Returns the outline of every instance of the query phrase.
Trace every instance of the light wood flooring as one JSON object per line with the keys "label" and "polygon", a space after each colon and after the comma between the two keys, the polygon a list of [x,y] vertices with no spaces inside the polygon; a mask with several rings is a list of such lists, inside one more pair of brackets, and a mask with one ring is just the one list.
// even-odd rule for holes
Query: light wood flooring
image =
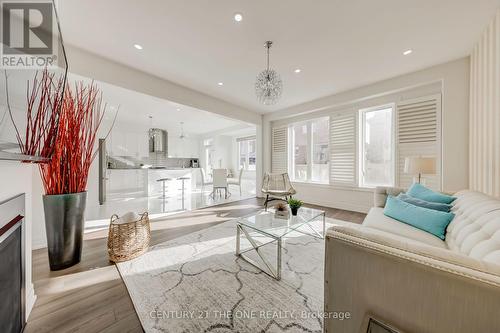
{"label": "light wood flooring", "polygon": [[[33,250],[33,278],[37,300],[24,332],[28,333],[35,332],[142,332],[141,326],[126,288],[115,266],[108,261],[106,244],[107,230],[85,234],[82,258],[80,263],[68,269],[53,272],[49,271],[47,249]],[[171,216],[151,223],[152,233],[152,244],[156,244],[185,235],[252,212],[262,207],[262,200],[255,198],[249,199]],[[359,223],[365,218],[364,214],[336,209],[307,205],[325,210],[327,217]]]}

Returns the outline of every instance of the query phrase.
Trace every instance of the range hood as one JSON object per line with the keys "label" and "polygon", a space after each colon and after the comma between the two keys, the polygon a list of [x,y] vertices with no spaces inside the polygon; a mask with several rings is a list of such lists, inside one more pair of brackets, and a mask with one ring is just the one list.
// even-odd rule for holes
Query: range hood
{"label": "range hood", "polygon": [[149,136],[149,152],[152,153],[161,153],[167,155],[168,153],[168,136],[167,131],[160,129],[156,128],[152,128],[148,130]]}

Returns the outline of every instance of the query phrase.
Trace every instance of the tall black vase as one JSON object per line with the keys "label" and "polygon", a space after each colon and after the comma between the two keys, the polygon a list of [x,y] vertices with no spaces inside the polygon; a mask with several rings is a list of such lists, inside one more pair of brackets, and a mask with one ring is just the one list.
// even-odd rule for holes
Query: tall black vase
{"label": "tall black vase", "polygon": [[87,192],[56,195],[44,195],[43,200],[48,247],[50,270],[60,270],[74,265],[80,262],[81,258],[84,224],[84,215],[86,203]]}

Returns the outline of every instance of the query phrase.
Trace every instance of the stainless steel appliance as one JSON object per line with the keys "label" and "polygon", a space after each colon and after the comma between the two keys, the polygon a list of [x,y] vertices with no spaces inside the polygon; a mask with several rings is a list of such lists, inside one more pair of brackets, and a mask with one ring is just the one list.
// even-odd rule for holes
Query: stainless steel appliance
{"label": "stainless steel appliance", "polygon": [[168,136],[167,131],[161,129],[155,128],[151,128],[149,131],[149,152],[152,153],[162,153],[166,155],[168,154]]}
{"label": "stainless steel appliance", "polygon": [[106,200],[106,189],[107,171],[108,165],[106,149],[106,143],[105,139],[99,139],[99,153],[98,157],[99,161],[99,175],[98,173],[99,181],[99,205],[103,205]]}

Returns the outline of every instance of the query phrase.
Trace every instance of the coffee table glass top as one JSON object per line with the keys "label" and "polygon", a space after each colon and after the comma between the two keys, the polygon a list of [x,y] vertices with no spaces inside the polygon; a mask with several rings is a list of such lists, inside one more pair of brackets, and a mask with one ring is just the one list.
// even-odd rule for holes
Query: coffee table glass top
{"label": "coffee table glass top", "polygon": [[270,209],[267,211],[262,210],[255,214],[240,218],[238,221],[239,224],[266,234],[279,238],[284,236],[288,233],[299,228],[305,224],[311,222],[317,218],[324,215],[326,212],[319,210],[305,207],[301,207],[298,212],[297,216],[292,216],[290,212],[288,219],[280,218],[276,218],[274,209]]}

